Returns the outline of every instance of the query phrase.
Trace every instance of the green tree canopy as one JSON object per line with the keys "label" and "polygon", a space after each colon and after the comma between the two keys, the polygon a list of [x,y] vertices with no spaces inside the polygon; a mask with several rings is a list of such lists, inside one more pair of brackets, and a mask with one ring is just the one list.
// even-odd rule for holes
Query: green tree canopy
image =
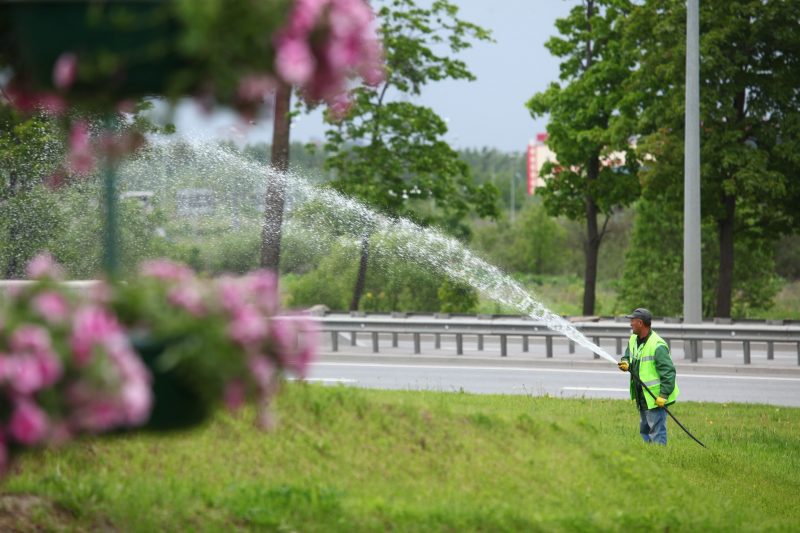
{"label": "green tree canopy", "polygon": [[[546,44],[552,55],[561,59],[560,72],[561,83],[554,82],[543,92],[536,94],[526,104],[533,117],[549,115],[547,144],[557,155],[558,162],[545,164],[541,174],[548,178],[547,185],[541,192],[549,214],[586,222],[585,256],[586,260],[583,314],[594,314],[597,267],[600,246],[613,210],[628,204],[638,196],[638,187],[635,177],[637,160],[629,155],[630,131],[628,122],[616,120],[621,112],[626,82],[633,59],[621,40],[625,19],[633,5],[627,0],[585,0],[566,17],[555,22],[560,36],[551,38]],[[614,161],[614,152],[628,152],[624,160]]]}

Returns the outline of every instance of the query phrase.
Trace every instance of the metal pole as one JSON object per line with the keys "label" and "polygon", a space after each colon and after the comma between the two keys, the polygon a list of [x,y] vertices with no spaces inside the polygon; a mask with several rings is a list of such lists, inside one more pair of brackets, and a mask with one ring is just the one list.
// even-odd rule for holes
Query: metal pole
{"label": "metal pole", "polygon": [[[687,0],[686,66],[685,109],[685,152],[684,187],[684,323],[694,324],[702,322],[701,242],[700,179],[700,144],[699,81],[699,0]],[[694,360],[696,351],[695,342],[690,342],[685,358]]]}
{"label": "metal pole", "polygon": [[[103,162],[104,192],[104,243],[103,264],[106,275],[110,278],[116,278],[119,272],[119,236],[118,213],[118,196],[117,191],[115,162],[110,154],[106,154]],[[115,118],[112,114],[105,118],[105,129],[107,134],[112,134]]]}

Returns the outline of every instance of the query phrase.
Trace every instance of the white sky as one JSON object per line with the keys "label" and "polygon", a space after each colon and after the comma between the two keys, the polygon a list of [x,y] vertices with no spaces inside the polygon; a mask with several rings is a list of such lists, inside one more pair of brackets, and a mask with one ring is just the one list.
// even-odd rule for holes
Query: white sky
{"label": "white sky", "polygon": [[[431,108],[448,121],[450,131],[445,139],[457,148],[493,147],[506,151],[522,151],[537,132],[545,131],[546,119],[532,119],[524,105],[531,96],[558,78],[558,62],[544,47],[545,40],[556,33],[555,20],[563,17],[581,0],[452,0],[460,9],[460,17],[491,30],[496,43],[480,43],[460,56],[477,77],[476,81],[443,82],[427,86],[418,102]],[[245,129],[232,113],[217,113],[210,117],[201,113],[188,101],[177,108],[174,119],[179,133],[193,137],[231,139],[240,142],[271,142],[271,123],[267,120]],[[305,142],[324,139],[324,131],[320,111],[313,114],[299,117],[292,124],[292,140]]]}

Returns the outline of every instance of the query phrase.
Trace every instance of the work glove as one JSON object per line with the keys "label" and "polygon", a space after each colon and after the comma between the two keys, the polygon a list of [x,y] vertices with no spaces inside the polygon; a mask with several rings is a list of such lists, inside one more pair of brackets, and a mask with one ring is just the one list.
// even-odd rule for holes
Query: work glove
{"label": "work glove", "polygon": [[627,361],[621,360],[618,364],[618,366],[621,371],[626,372],[629,370],[629,364]]}
{"label": "work glove", "polygon": [[666,399],[660,396],[656,398],[655,402],[657,406],[657,407],[662,408],[664,407],[666,403]]}

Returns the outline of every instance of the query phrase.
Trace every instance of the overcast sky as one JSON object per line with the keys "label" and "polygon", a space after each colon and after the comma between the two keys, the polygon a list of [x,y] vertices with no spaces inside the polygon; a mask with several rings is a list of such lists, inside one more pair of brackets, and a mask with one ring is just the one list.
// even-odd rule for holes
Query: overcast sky
{"label": "overcast sky", "polygon": [[[506,151],[522,151],[537,132],[545,131],[545,119],[532,120],[524,104],[534,93],[542,90],[558,77],[558,63],[544,47],[545,40],[556,33],[554,22],[568,13],[581,0],[452,0],[460,9],[461,18],[490,29],[496,42],[479,44],[460,55],[477,77],[476,81],[441,82],[426,87],[419,102],[432,108],[449,123],[448,142],[458,148],[494,147]],[[242,142],[270,142],[271,124],[265,122],[243,131],[232,114],[219,114],[205,119],[192,108],[194,104],[186,104],[177,109],[176,122],[179,132],[194,137],[230,138]],[[305,142],[324,139],[321,112],[299,117],[292,125],[292,140]]]}

